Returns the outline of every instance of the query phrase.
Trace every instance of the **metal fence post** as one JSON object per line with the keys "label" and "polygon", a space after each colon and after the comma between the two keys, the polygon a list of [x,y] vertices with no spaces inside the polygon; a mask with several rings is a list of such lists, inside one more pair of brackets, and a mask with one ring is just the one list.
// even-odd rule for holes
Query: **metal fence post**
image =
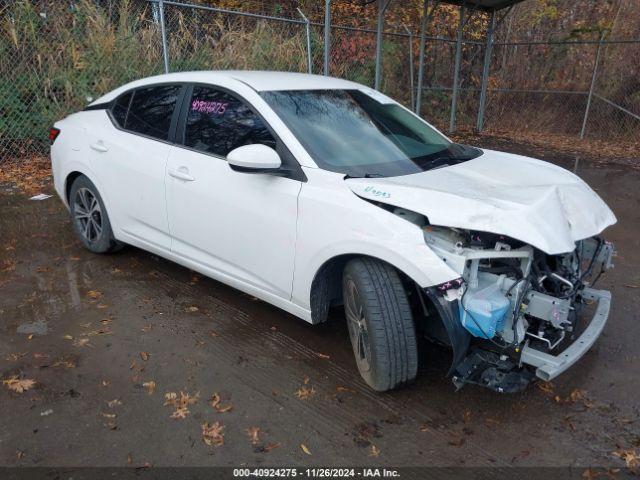
{"label": "metal fence post", "polygon": [[164,73],[169,73],[169,64],[167,42],[165,24],[164,9],[164,5],[163,0],[158,0],[159,11],[160,23],[161,34],[163,54],[164,69]]}
{"label": "metal fence post", "polygon": [[297,10],[301,16],[305,23],[306,35],[307,60],[308,73],[311,74],[312,72],[312,57],[311,50],[310,27],[310,23],[307,17],[303,13],[299,7]]}
{"label": "metal fence post", "polygon": [[413,47],[413,36],[412,31],[408,29],[406,25],[403,26],[408,35],[409,47],[409,69],[410,85],[411,101],[410,105],[413,106],[415,101],[414,88],[414,82]]}
{"label": "metal fence post", "polygon": [[389,0],[378,0],[378,11],[376,35],[376,46],[375,69],[374,89],[379,90],[380,87],[381,73],[382,40],[382,36],[384,25],[384,17],[386,9],[389,3]]}
{"label": "metal fence post", "polygon": [[483,68],[479,105],[477,117],[477,123],[476,128],[478,132],[481,132],[483,128],[484,118],[486,103],[487,89],[491,58],[493,43],[493,38],[495,26],[495,10],[491,14],[488,27]]}
{"label": "metal fence post", "polygon": [[421,20],[421,30],[419,63],[415,109],[415,114],[420,115],[424,70],[425,44],[425,39],[427,22],[428,4],[428,0],[424,0],[423,7],[423,14]]}
{"label": "metal fence post", "polygon": [[329,76],[330,60],[330,49],[331,27],[331,21],[330,0],[325,0],[325,7],[324,30],[324,64],[323,73],[325,76]]}
{"label": "metal fence post", "polygon": [[605,32],[603,32],[597,47],[595,60],[593,68],[592,77],[584,116],[581,130],[580,135],[580,139],[583,139],[585,134],[589,113],[591,103],[594,92],[595,82],[597,77],[597,73],[600,53],[603,42],[605,36]]}
{"label": "metal fence post", "polygon": [[456,50],[455,59],[454,78],[451,107],[449,132],[455,132],[456,126],[456,115],[458,95],[459,85],[459,79],[462,49],[462,40],[463,30],[465,22],[464,21],[465,7],[464,4],[460,7],[460,18],[456,41]]}

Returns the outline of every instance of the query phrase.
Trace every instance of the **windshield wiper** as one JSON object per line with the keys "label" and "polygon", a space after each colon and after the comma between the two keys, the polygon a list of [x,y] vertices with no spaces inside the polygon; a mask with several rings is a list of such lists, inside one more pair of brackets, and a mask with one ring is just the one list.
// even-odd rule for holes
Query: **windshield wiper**
{"label": "windshield wiper", "polygon": [[346,174],[348,175],[345,175],[344,179],[357,178],[379,178],[384,177],[384,175],[379,173],[365,173],[365,174],[361,176]]}

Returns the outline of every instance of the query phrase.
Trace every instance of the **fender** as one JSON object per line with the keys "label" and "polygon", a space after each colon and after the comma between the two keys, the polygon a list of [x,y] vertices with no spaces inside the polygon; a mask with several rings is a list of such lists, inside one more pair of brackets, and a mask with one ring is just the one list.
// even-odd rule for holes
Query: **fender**
{"label": "fender", "polygon": [[[380,244],[369,243],[365,244],[355,241],[345,241],[325,247],[312,258],[310,263],[303,268],[296,266],[294,286],[292,300],[297,304],[306,309],[310,309],[313,282],[322,267],[339,257],[365,256],[374,258],[388,263],[418,284],[422,288],[439,284],[459,277],[460,275],[444,263],[423,241],[419,244],[414,245],[410,244],[398,245],[393,249]],[[400,223],[406,221],[399,219]]]}

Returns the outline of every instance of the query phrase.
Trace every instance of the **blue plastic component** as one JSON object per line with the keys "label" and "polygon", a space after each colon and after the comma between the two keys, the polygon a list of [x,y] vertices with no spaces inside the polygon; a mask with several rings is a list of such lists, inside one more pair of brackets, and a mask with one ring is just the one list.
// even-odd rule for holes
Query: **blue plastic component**
{"label": "blue plastic component", "polygon": [[509,310],[510,302],[502,292],[499,286],[499,282],[495,283],[491,282],[480,286],[479,288],[471,289],[465,293],[463,299],[459,303],[460,318],[463,326],[473,335],[477,337],[491,339],[499,332],[503,330],[507,311]]}

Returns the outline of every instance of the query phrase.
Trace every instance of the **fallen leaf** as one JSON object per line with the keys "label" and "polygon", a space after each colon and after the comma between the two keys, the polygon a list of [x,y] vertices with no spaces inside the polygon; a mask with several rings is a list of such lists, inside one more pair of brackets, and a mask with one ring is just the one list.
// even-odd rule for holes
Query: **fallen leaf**
{"label": "fallen leaf", "polygon": [[143,361],[148,361],[149,357],[149,354],[146,352],[140,352],[140,356]]}
{"label": "fallen leaf", "polygon": [[165,401],[164,406],[170,405],[174,405],[177,398],[177,394],[174,392],[167,392],[169,393],[165,393]]}
{"label": "fallen leaf", "polygon": [[452,437],[448,442],[450,446],[451,445],[457,447],[461,447],[465,442],[465,438],[461,436],[454,436],[456,437]]}
{"label": "fallen leaf", "polygon": [[341,386],[339,386],[335,388],[337,392],[342,392],[357,393],[355,390],[347,387]]}
{"label": "fallen leaf", "polygon": [[53,368],[58,367],[63,367],[68,369],[75,368],[76,364],[72,361],[66,360],[59,360],[57,361],[51,365]]}
{"label": "fallen leaf", "polygon": [[330,359],[330,356],[328,355],[317,352],[315,352],[316,356],[323,359]]}
{"label": "fallen leaf", "polygon": [[635,449],[621,449],[611,453],[615,456],[624,460],[627,468],[632,469],[637,469],[640,465],[640,458],[637,453]]}
{"label": "fallen leaf", "polygon": [[300,446],[300,447],[304,453],[308,455],[312,455],[311,452],[306,445],[301,443]]}
{"label": "fallen leaf", "polygon": [[369,451],[369,456],[375,457],[379,456],[380,452],[380,451],[376,446],[372,444]]}
{"label": "fallen leaf", "polygon": [[295,392],[295,394],[298,398],[302,400],[306,400],[314,396],[316,392],[314,388],[313,387],[309,388],[302,386],[299,390]]}
{"label": "fallen leaf", "polygon": [[97,305],[97,308],[100,309],[104,309],[108,308],[108,305],[107,304],[103,304],[101,303]]}
{"label": "fallen leaf", "polygon": [[219,413],[225,413],[231,411],[233,408],[233,404],[229,403],[226,405],[221,405],[221,396],[217,393],[213,393],[210,399],[210,405]]}
{"label": "fallen leaf", "polygon": [[146,333],[152,330],[152,325],[150,324],[141,328],[141,332],[142,331]]}
{"label": "fallen leaf", "polygon": [[85,333],[86,336],[107,335],[111,334],[113,333],[108,326],[107,327],[100,329],[95,330]]}
{"label": "fallen leaf", "polygon": [[16,458],[19,460],[23,458],[24,458],[25,454],[24,452],[20,450],[16,450]]}
{"label": "fallen leaf", "polygon": [[27,340],[32,340],[34,338],[34,334],[30,334],[27,338]]}
{"label": "fallen leaf", "polygon": [[111,408],[112,408],[115,406],[123,405],[122,404],[122,402],[118,399],[113,399],[115,400],[107,401],[107,405]]}
{"label": "fallen leaf", "polygon": [[74,337],[70,335],[67,334],[63,336],[63,339],[68,340],[73,340]]}
{"label": "fallen leaf", "polygon": [[198,312],[199,310],[199,308],[195,306],[190,306],[186,308],[187,313],[188,312]]}
{"label": "fallen leaf", "polygon": [[422,424],[419,428],[420,432],[425,432],[429,431],[429,427],[425,424]]}
{"label": "fallen leaf", "polygon": [[27,355],[28,352],[23,352],[25,353],[13,353],[9,354],[4,358],[8,361],[16,361],[20,359],[22,357],[26,355]]}
{"label": "fallen leaf", "polygon": [[17,375],[9,377],[1,382],[10,390],[18,393],[22,393],[34,387],[37,381],[30,379],[20,379]]}
{"label": "fallen leaf", "polygon": [[176,408],[176,410],[171,414],[170,418],[180,419],[184,419],[190,413],[189,409],[185,406],[180,406]]}
{"label": "fallen leaf", "polygon": [[92,347],[94,346],[89,343],[91,339],[87,338],[78,338],[80,339],[76,339],[73,343],[74,346],[83,347],[87,346],[88,347]]}
{"label": "fallen leaf", "polygon": [[130,452],[127,456],[127,464],[130,465],[133,463],[132,455]]}
{"label": "fallen leaf", "polygon": [[153,381],[147,381],[142,384],[145,389],[146,389],[148,394],[151,395],[155,392],[156,387],[156,383]]}
{"label": "fallen leaf", "polygon": [[210,424],[205,422],[202,426],[202,438],[205,444],[209,446],[220,446],[224,444],[224,426],[217,422]]}
{"label": "fallen leaf", "polygon": [[102,380],[100,386],[104,388],[108,387],[110,386],[110,382],[106,380]]}
{"label": "fallen leaf", "polygon": [[513,463],[518,460],[528,457],[530,455],[530,451],[528,450],[522,450],[522,451],[513,457],[512,456],[511,463]]}
{"label": "fallen leaf", "polygon": [[175,410],[172,414],[170,418],[183,419],[190,413],[188,406],[197,402],[199,397],[198,393],[192,396],[187,393],[180,391],[179,397],[175,392],[169,392],[165,394],[165,406],[169,405],[175,407]]}
{"label": "fallen leaf", "polygon": [[545,393],[551,396],[554,392],[554,385],[550,382],[538,382],[536,384],[539,389]]}
{"label": "fallen leaf", "polygon": [[225,413],[229,412],[233,410],[233,405],[231,404],[226,404],[228,405],[217,407],[216,406],[216,411],[219,413]]}
{"label": "fallen leaf", "polygon": [[101,415],[107,418],[116,418],[117,415],[113,413],[109,413],[101,412]]}
{"label": "fallen leaf", "polygon": [[102,297],[102,292],[94,290],[92,290],[87,292],[87,297],[91,299],[98,299]]}
{"label": "fallen leaf", "polygon": [[246,431],[250,439],[252,444],[255,445],[259,443],[259,438],[260,428],[255,426],[248,428]]}
{"label": "fallen leaf", "polygon": [[276,443],[270,443],[264,446],[263,451],[267,453],[276,448],[279,448],[281,445],[282,444],[278,442]]}

